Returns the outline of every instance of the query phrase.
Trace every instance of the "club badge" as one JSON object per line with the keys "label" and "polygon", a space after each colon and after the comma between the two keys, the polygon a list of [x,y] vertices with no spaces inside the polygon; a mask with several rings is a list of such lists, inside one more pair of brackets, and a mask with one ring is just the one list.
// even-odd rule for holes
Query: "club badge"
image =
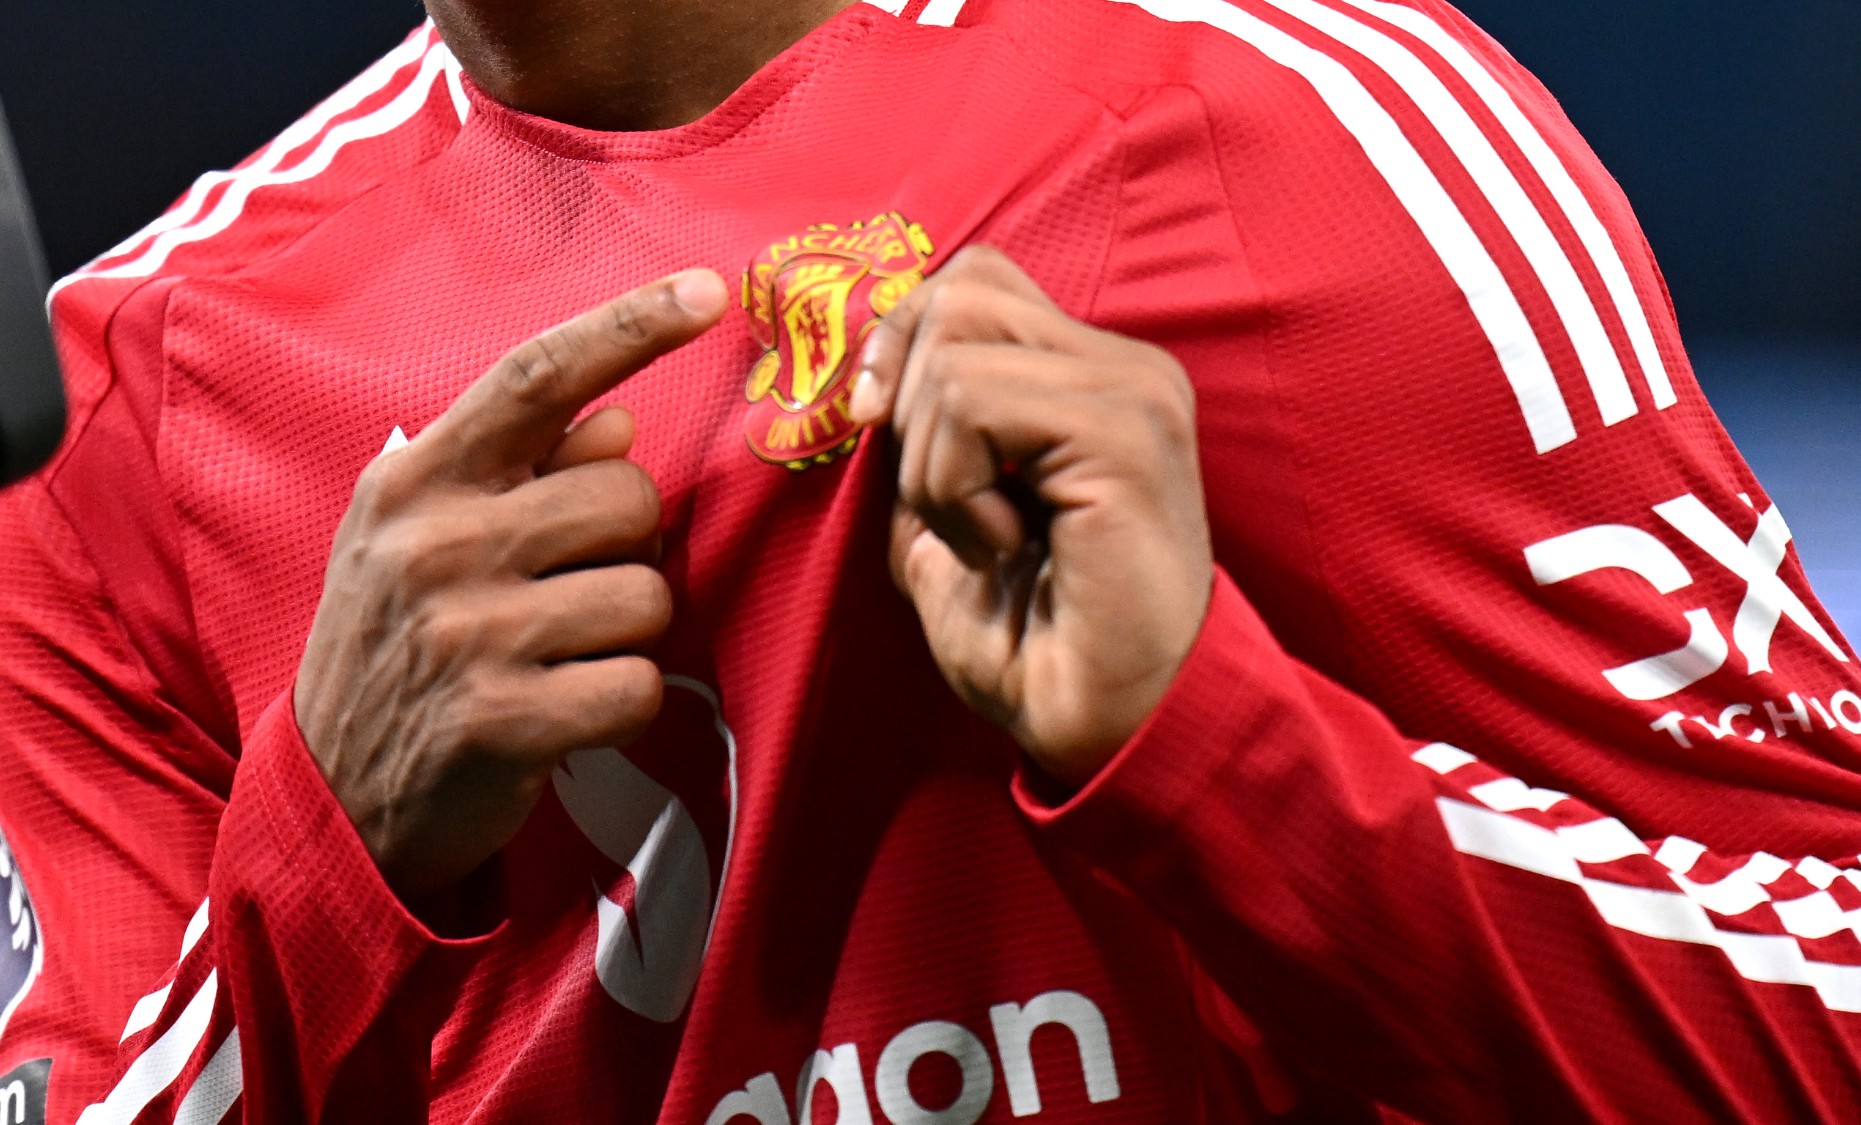
{"label": "club badge", "polygon": [[852,372],[861,346],[877,318],[885,315],[922,281],[933,247],[922,228],[893,211],[867,221],[843,226],[822,223],[774,244],[754,259],[744,276],[742,297],[756,342],[766,349],[750,373],[746,394],[751,404],[745,434],[754,453],[763,460],[795,470],[829,462],[856,447],[860,436],[849,415]]}

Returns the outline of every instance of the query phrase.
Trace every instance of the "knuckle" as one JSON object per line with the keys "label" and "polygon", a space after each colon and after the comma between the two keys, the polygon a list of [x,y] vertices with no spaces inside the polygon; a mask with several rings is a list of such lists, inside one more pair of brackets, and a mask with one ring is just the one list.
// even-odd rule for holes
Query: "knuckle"
{"label": "knuckle", "polygon": [[390,458],[383,457],[370,462],[359,475],[352,493],[351,508],[370,515],[381,508],[392,490],[392,471],[386,466]]}
{"label": "knuckle", "polygon": [[940,335],[948,331],[951,325],[956,322],[958,307],[961,303],[961,279],[954,276],[939,275],[939,285],[926,295],[921,312],[917,346],[921,348],[928,346]]}
{"label": "knuckle", "polygon": [[559,399],[573,365],[575,345],[558,330],[530,340],[510,354],[503,365],[501,383],[510,398],[527,405],[542,406],[552,405]]}
{"label": "knuckle", "polygon": [[405,522],[387,534],[381,546],[380,565],[390,567],[417,587],[436,587],[450,583],[471,569],[473,558],[481,551],[482,528],[459,517],[449,515]]}
{"label": "knuckle", "polygon": [[947,279],[927,300],[923,321],[934,333],[957,334],[976,322],[987,311],[988,293],[982,285],[967,276],[961,275]]}
{"label": "knuckle", "polygon": [[627,588],[624,597],[625,607],[636,617],[643,632],[655,638],[664,634],[670,627],[674,612],[674,600],[670,585],[662,574],[647,566],[629,566],[622,571]]}
{"label": "knuckle", "polygon": [[630,657],[613,660],[604,680],[604,702],[608,729],[617,743],[625,744],[635,740],[646,730],[662,706],[664,689],[663,678],[657,666],[646,658]]}
{"label": "knuckle", "polygon": [[1196,431],[1197,407],[1195,391],[1184,370],[1174,360],[1170,360],[1166,372],[1166,377],[1159,383],[1160,416],[1174,437],[1192,437]]}
{"label": "knuckle", "polygon": [[927,510],[940,515],[954,515],[961,500],[965,497],[967,490],[960,481],[950,474],[933,474],[927,476],[924,490]]}
{"label": "knuckle", "polygon": [[483,672],[467,672],[450,702],[448,724],[454,732],[451,741],[469,751],[480,753],[509,753],[517,749],[513,732],[531,727],[519,697],[501,687],[496,678]]}
{"label": "knuckle", "polygon": [[358,565],[365,573],[406,577],[414,575],[425,556],[419,524],[402,521],[375,530],[358,544]]}
{"label": "knuckle", "polygon": [[952,258],[951,265],[959,267],[958,273],[968,284],[994,289],[1016,289],[1027,282],[1026,274],[1014,260],[999,248],[985,244],[972,244],[963,248]]}
{"label": "knuckle", "polygon": [[998,272],[1002,266],[1009,263],[1007,256],[996,247],[983,243],[971,243],[958,250],[951,258],[945,272],[953,271],[959,275],[974,275],[991,276]]}
{"label": "knuckle", "polygon": [[603,317],[605,330],[628,345],[643,346],[654,337],[653,325],[663,310],[661,306],[669,299],[669,295],[656,294],[652,296],[634,296],[614,302],[607,306]]}
{"label": "knuckle", "polygon": [[1141,344],[1126,377],[1119,381],[1125,390],[1129,406],[1167,440],[1181,441],[1193,438],[1196,424],[1196,402],[1194,388],[1181,364],[1168,352],[1154,345]]}
{"label": "knuckle", "polygon": [[482,615],[464,613],[448,606],[425,603],[415,611],[411,632],[420,651],[429,662],[442,666],[449,664],[476,648],[476,643],[485,626]]}
{"label": "knuckle", "polygon": [[351,509],[366,519],[373,520],[405,504],[417,490],[419,484],[408,458],[404,453],[398,451],[379,456],[365,466],[357,478],[352,495]]}
{"label": "knuckle", "polygon": [[1172,395],[1150,395],[1146,403],[1145,416],[1165,444],[1178,447],[1192,443],[1196,434],[1196,430],[1193,407],[1186,405],[1182,396]]}
{"label": "knuckle", "polygon": [[615,525],[620,532],[631,539],[650,535],[658,530],[662,514],[662,503],[659,491],[651,477],[643,468],[632,462],[615,462],[619,472],[613,486],[608,492],[614,506]]}
{"label": "knuckle", "polygon": [[962,353],[953,349],[943,349],[936,354],[930,367],[931,385],[935,388],[939,409],[961,423],[973,422],[980,405],[977,388],[971,378]]}
{"label": "knuckle", "polygon": [[925,475],[917,473],[902,473],[898,482],[899,501],[909,510],[920,511],[930,506],[932,502],[929,495]]}

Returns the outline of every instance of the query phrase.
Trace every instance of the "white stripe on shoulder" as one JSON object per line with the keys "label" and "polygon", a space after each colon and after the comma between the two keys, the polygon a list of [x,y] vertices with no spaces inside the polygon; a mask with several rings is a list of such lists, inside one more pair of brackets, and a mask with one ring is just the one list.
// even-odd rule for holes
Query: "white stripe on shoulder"
{"label": "white stripe on shoulder", "polygon": [[219,1125],[243,1090],[242,1053],[238,1031],[234,1029],[195,1079],[182,1100],[174,1120],[174,1125]]}
{"label": "white stripe on shoulder", "polygon": [[442,64],[449,91],[459,120],[462,125],[468,121],[470,114],[470,102],[463,83],[463,67],[449,48],[442,44],[439,49],[444,52]]}
{"label": "white stripe on shoulder", "polygon": [[[427,100],[434,82],[447,75],[447,67],[457,65],[450,52],[430,29],[423,35],[415,36],[274,141],[259,158],[245,168],[203,176],[183,202],[158,221],[93,264],[55,284],[51,296],[80,281],[103,278],[146,277],[157,273],[176,249],[214,237],[232,227],[243,214],[252,195],[261,188],[309,181],[327,170],[341,150],[354,142],[386,134],[412,119]],[[392,85],[418,62],[411,82],[386,104],[365,115],[331,127],[333,119]],[[318,143],[309,156],[288,168],[282,166],[289,156],[314,140]],[[208,197],[222,184],[228,186],[205,216],[200,213]],[[100,264],[136,251],[141,252],[128,262],[106,266]]]}
{"label": "white stripe on shoulder", "polygon": [[185,960],[195,947],[208,928],[210,917],[210,899],[204,899],[185,929],[180,956],[180,960]]}
{"label": "white stripe on shoulder", "polygon": [[1113,0],[1134,5],[1168,22],[1205,24],[1234,36],[1305,79],[1354,138],[1412,218],[1470,305],[1472,313],[1488,339],[1520,407],[1536,451],[1544,454],[1576,439],[1573,421],[1542,346],[1504,275],[1450,195],[1388,111],[1343,63],[1223,0]]}
{"label": "white stripe on shoulder", "polygon": [[170,1029],[157,1039],[132,1062],[116,1085],[104,1100],[89,1107],[80,1115],[77,1125],[131,1125],[147,1106],[169,1088],[184,1070],[204,1039],[210,1026],[218,991],[217,969],[209,976]]}
{"label": "white stripe on shoulder", "polygon": [[298,121],[285,129],[244,169],[208,172],[197,179],[185,197],[160,218],[98,257],[98,263],[129,255],[154,237],[197,220],[213,190],[244,175],[272,172],[291,154],[321,135],[334,119],[389,85],[401,72],[416,64],[431,47],[431,30],[409,38]]}
{"label": "white stripe on shoulder", "polygon": [[950,27],[954,25],[964,6],[966,0],[930,0],[918,18],[920,25]]}
{"label": "white stripe on shoulder", "polygon": [[1312,0],[1267,0],[1271,5],[1365,57],[1397,83],[1423,113],[1493,207],[1543,285],[1577,353],[1606,426],[1634,416],[1639,411],[1615,347],[1571,261],[1537,207],[1487,136],[1441,79],[1402,43],[1358,18]]}
{"label": "white stripe on shoulder", "polygon": [[1432,48],[1472,89],[1507,131],[1559,205],[1598,270],[1630,338],[1640,369],[1660,410],[1673,406],[1677,399],[1642,302],[1628,274],[1620,252],[1589,201],[1564,164],[1510,94],[1478,59],[1434,19],[1419,10],[1385,0],[1342,0],[1409,32]]}
{"label": "white stripe on shoulder", "polygon": [[[172,982],[144,996],[134,1005],[119,1040],[123,1041],[155,1024],[166,1004],[172,989]],[[204,900],[185,929],[177,965],[186,960],[208,928],[210,900]]]}
{"label": "white stripe on shoulder", "polygon": [[140,1032],[154,1025],[165,1007],[172,990],[172,982],[140,998],[133,1007],[118,1041],[123,1042]]}

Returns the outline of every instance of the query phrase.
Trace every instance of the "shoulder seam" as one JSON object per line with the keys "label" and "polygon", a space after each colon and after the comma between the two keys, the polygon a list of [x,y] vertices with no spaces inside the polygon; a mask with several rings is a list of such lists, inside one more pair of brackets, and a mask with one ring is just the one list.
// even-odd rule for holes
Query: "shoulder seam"
{"label": "shoulder seam", "polygon": [[[1228,186],[1228,169],[1214,131],[1214,113],[1204,93],[1196,86],[1182,84],[1175,87],[1194,97],[1201,112],[1203,132],[1210,159],[1214,166],[1225,212],[1233,229],[1237,251],[1247,260],[1247,225]],[[1295,523],[1311,559],[1321,576],[1330,571],[1323,545],[1316,533],[1311,507],[1310,472],[1295,450],[1293,465],[1299,477],[1293,490],[1303,509]],[[1263,316],[1261,361],[1281,417],[1292,414],[1292,404],[1275,365],[1272,343],[1276,327],[1273,315]],[[1320,600],[1333,626],[1333,635],[1343,636],[1343,608],[1336,595],[1337,585],[1321,580],[1315,585],[1322,595]],[[1354,671],[1359,671],[1360,658],[1354,648],[1341,645],[1336,655]]]}

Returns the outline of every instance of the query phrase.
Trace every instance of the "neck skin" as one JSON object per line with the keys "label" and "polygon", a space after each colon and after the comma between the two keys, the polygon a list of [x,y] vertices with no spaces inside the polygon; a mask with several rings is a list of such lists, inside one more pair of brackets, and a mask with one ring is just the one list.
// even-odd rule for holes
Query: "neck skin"
{"label": "neck skin", "polygon": [[667,129],[693,122],[710,112],[772,58],[856,0],[427,0],[426,8],[467,73],[491,98],[522,111],[580,127],[608,131]]}

